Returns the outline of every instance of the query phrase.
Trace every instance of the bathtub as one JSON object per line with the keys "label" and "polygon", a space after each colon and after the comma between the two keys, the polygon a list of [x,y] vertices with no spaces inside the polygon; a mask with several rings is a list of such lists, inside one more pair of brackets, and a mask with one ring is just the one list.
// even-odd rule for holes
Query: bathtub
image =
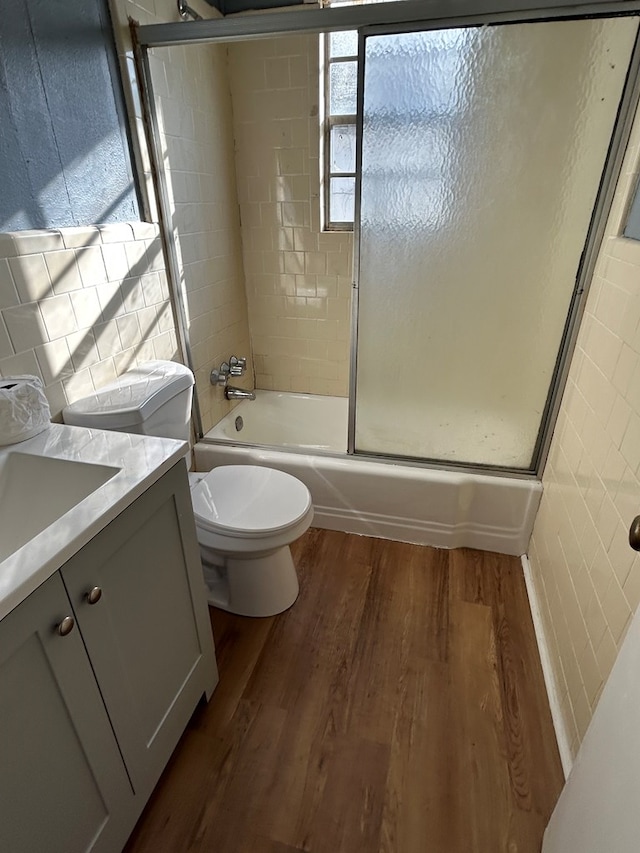
{"label": "bathtub", "polygon": [[348,400],[341,398],[257,390],[255,401],[242,401],[194,447],[196,470],[206,471],[225,464],[256,464],[277,468],[296,476],[306,484],[314,498],[314,526],[388,539],[445,548],[470,547],[519,556],[526,553],[542,491],[541,483],[537,479],[486,475],[365,459],[346,455]]}

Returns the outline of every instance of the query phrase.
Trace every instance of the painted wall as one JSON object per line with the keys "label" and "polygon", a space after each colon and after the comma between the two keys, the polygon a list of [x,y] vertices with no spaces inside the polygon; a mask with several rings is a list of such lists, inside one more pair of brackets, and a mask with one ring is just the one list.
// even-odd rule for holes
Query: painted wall
{"label": "painted wall", "polygon": [[117,64],[106,0],[68,0],[64,3],[43,3],[36,0],[19,0],[12,5],[11,14],[0,17],[0,113],[3,117],[0,139],[0,162],[2,166],[2,192],[0,196],[0,230],[7,231],[138,220],[139,214],[126,131],[126,119],[120,87],[116,84]]}
{"label": "painted wall", "polygon": [[627,543],[629,523],[640,510],[640,243],[621,237],[625,214],[639,171],[640,119],[638,115],[590,292],[544,478],[544,494],[531,541],[530,556],[535,585],[540,601],[567,738],[572,754],[576,754],[627,630],[630,618],[640,602],[640,558]]}
{"label": "painted wall", "polygon": [[347,396],[348,378],[352,260],[352,234],[320,232],[319,167],[319,76],[317,36],[294,36],[229,45],[229,58],[238,191],[241,212],[243,257],[257,388]]}

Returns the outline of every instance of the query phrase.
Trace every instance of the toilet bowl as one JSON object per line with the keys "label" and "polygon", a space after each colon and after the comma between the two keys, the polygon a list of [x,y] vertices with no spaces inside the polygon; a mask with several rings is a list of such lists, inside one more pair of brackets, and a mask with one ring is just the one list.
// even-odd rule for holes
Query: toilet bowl
{"label": "toilet bowl", "polygon": [[[233,465],[217,468],[208,473],[190,474],[191,494],[205,580],[211,605],[245,616],[272,616],[290,607],[298,597],[299,585],[289,545],[309,528],[313,517],[311,497],[307,487],[294,477],[278,470],[256,466]],[[190,414],[194,377],[188,367],[174,362],[152,361],[134,368],[97,392],[66,407],[62,414],[67,424],[189,440]]]}
{"label": "toilet bowl", "polygon": [[217,468],[206,474],[190,474],[192,502],[205,579],[209,592],[209,602],[214,606],[245,616],[270,616],[283,611],[294,603],[298,595],[299,585],[289,546],[307,530],[313,518],[313,509],[309,490],[299,480],[281,471],[258,466],[229,465]]}

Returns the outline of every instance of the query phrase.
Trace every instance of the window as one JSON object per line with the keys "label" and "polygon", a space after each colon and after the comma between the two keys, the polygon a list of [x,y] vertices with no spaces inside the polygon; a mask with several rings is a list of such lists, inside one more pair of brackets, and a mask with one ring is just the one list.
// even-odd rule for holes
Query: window
{"label": "window", "polygon": [[322,36],[324,61],[323,66],[324,107],[323,128],[323,162],[324,230],[352,230],[355,210],[356,149],[357,76],[357,59],[358,35],[356,31],[331,32]]}

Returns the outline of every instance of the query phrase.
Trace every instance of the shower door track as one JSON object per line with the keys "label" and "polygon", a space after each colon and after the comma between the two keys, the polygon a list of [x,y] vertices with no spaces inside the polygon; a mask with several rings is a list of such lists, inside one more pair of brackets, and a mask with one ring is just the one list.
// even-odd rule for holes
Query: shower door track
{"label": "shower door track", "polygon": [[[640,0],[568,0],[560,4],[553,0],[498,0],[460,0],[453,11],[449,0],[401,0],[396,2],[310,9],[295,12],[253,13],[215,19],[161,24],[132,25],[135,57],[139,75],[163,239],[180,340],[187,364],[193,368],[187,322],[187,313],[176,246],[177,237],[171,226],[170,204],[160,145],[160,134],[148,53],[152,48],[194,44],[221,43],[296,34],[311,34],[353,29],[359,30],[359,40],[371,33],[394,30],[411,31],[603,17],[636,17],[640,15]],[[547,458],[597,258],[640,97],[640,31],[636,37],[578,271],[569,309],[530,468],[519,469],[497,466],[454,463],[360,452],[355,447],[356,352],[358,317],[358,293],[360,174],[357,179],[354,231],[354,267],[348,435],[347,452],[355,458],[507,476],[540,477]],[[204,436],[197,397],[194,393],[194,421],[197,440]],[[358,134],[362,131],[362,111],[359,103]],[[362,95],[362,81],[359,77],[359,99]],[[363,75],[363,63],[359,63],[359,75]]]}

